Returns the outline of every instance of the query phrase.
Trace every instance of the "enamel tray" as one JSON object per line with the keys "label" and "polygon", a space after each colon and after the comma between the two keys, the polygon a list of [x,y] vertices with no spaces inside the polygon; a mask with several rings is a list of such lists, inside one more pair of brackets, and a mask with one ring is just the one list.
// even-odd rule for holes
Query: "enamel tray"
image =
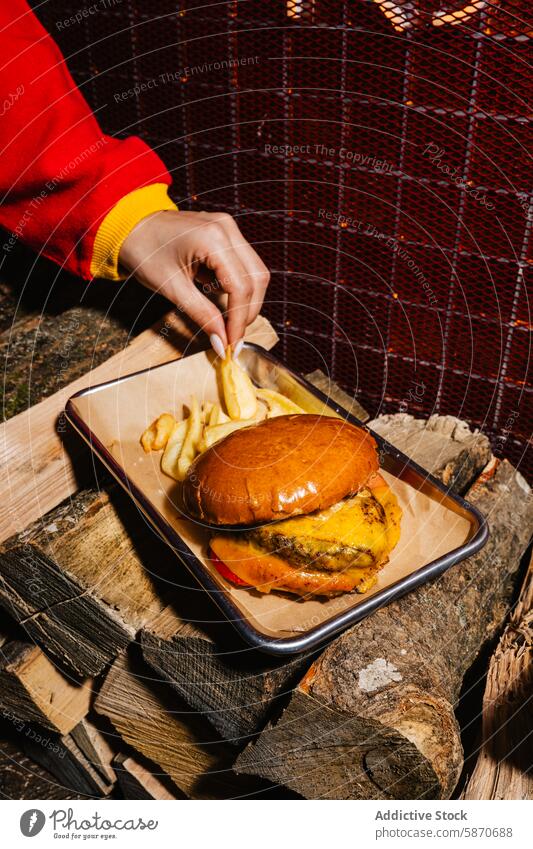
{"label": "enamel tray", "polygon": [[[212,531],[180,514],[177,484],[160,472],[160,452],[144,453],[138,440],[145,427],[164,410],[179,417],[193,392],[203,400],[220,400],[212,352],[202,352],[80,391],[70,398],[66,407],[67,418],[136,504],[141,513],[177,555],[175,583],[179,592],[183,565],[191,572],[248,644],[264,652],[282,656],[309,650],[372,613],[376,609],[429,581],[482,548],[489,534],[484,517],[462,498],[448,491],[439,481],[371,430],[378,444],[382,472],[397,496],[403,509],[401,538],[388,563],[379,573],[377,584],[365,594],[347,594],[331,599],[302,599],[283,593],[261,594],[254,590],[234,586],[221,577],[208,558],[208,541]],[[297,402],[306,412],[335,414],[358,426],[365,426],[352,414],[289,369],[263,348],[249,342],[238,359],[257,386],[276,389]]]}

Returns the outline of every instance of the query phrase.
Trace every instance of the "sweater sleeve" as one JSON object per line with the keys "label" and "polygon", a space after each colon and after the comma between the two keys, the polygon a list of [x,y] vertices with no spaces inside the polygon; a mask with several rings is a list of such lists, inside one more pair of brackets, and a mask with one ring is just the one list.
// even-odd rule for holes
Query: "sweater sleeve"
{"label": "sweater sleeve", "polygon": [[[90,279],[95,266],[93,259],[96,237],[105,219],[122,199],[139,189],[156,184],[170,185],[171,179],[159,156],[138,137],[121,140],[103,134],[93,113],[71,77],[59,48],[37,19],[25,0],[10,0],[0,5],[1,85],[0,121],[0,225],[12,234],[4,237],[3,250],[8,253],[19,239],[40,253],[85,279]],[[100,239],[97,263],[101,267],[102,250],[111,255],[113,231],[128,235],[114,217],[114,229],[104,228],[104,240]],[[141,211],[136,200],[136,221],[155,210]],[[173,207],[167,196],[162,208]]]}
{"label": "sweater sleeve", "polygon": [[136,190],[122,198],[118,202],[102,221],[95,238],[91,264],[91,276],[117,280],[124,279],[127,275],[120,270],[119,263],[119,253],[123,242],[135,225],[148,215],[163,210],[177,210],[176,206],[168,196],[166,186],[160,183],[156,183]]}

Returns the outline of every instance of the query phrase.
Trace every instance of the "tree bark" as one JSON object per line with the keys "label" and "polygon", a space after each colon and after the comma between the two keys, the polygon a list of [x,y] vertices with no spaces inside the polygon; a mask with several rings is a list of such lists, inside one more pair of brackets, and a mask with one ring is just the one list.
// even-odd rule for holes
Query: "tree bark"
{"label": "tree bark", "polygon": [[533,800],[533,717],[532,708],[533,686],[533,562],[532,558],[521,591],[520,596],[498,645],[490,661],[482,710],[482,739],[476,766],[460,798],[490,800],[494,799]]}
{"label": "tree bark", "polygon": [[483,646],[497,633],[508,609],[521,555],[528,544],[533,513],[532,493],[523,478],[506,462],[493,462],[490,469],[472,487],[467,497],[490,519],[491,537],[483,550],[425,586],[376,612],[334,641],[312,665],[295,690],[286,708],[238,758],[235,770],[285,784],[306,798],[448,798],[456,785],[462,765],[462,749],[454,709],[464,675]]}
{"label": "tree bark", "polygon": [[108,796],[113,788],[113,782],[108,781],[93,765],[71,735],[55,735],[36,726],[28,726],[20,738],[22,747],[29,757],[53,775],[72,792],[98,798]]}
{"label": "tree bark", "polygon": [[103,728],[99,717],[85,717],[75,726],[70,735],[78,747],[105,783],[112,785],[116,782],[117,777],[112,765],[116,752],[111,743],[114,737]]}
{"label": "tree bark", "polygon": [[368,413],[358,401],[343,390],[324,373],[319,369],[305,375],[306,379],[332,400],[341,405],[346,410],[356,417],[362,422],[367,422],[370,417]]}
{"label": "tree bark", "polygon": [[236,744],[242,744],[264,724],[274,704],[288,693],[309,661],[309,655],[299,655],[288,661],[278,661],[244,647],[227,623],[202,627],[184,621],[168,606],[158,618],[142,630],[140,638],[144,659],[192,707],[208,719],[224,740]]}
{"label": "tree bark", "polygon": [[[0,463],[4,473],[2,497],[0,501],[0,541],[22,531],[31,523],[75,493],[80,487],[79,475],[80,463],[88,451],[80,439],[70,440],[66,450],[65,436],[68,432],[63,410],[68,398],[77,391],[176,358],[186,347],[191,335],[181,316],[172,311],[153,327],[136,336],[128,345],[95,368],[47,397],[39,403],[11,418],[1,426]],[[271,348],[278,338],[267,320],[260,315],[247,330],[246,338]]]}
{"label": "tree bark", "polygon": [[4,418],[8,419],[42,400],[99,365],[126,345],[128,340],[128,330],[116,319],[103,315],[98,309],[83,307],[74,307],[59,315],[43,313],[32,316],[17,324],[15,333],[10,329],[0,335],[0,354],[5,376],[0,393]]}

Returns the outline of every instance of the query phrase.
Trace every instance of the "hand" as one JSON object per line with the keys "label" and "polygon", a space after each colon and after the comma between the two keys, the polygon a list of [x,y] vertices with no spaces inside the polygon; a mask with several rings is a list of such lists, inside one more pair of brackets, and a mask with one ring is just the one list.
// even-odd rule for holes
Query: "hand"
{"label": "hand", "polygon": [[[266,267],[256,252],[243,236],[233,218],[225,213],[187,212],[169,210],[154,213],[141,220],[133,229],[123,242],[119,255],[119,263],[148,288],[163,295],[194,320],[199,327],[211,336],[218,335],[224,348],[229,344],[235,345],[243,336],[246,328],[259,314],[270,276]],[[227,325],[221,312],[195,284],[195,280],[200,282],[204,291],[222,291],[228,294]]]}

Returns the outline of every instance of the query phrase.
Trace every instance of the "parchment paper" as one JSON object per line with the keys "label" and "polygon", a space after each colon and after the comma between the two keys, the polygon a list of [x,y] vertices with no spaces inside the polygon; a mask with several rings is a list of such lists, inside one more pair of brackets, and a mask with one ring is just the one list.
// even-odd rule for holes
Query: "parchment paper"
{"label": "parchment paper", "polygon": [[[407,482],[386,472],[382,472],[398,498],[403,511],[401,538],[388,563],[379,574],[376,585],[366,594],[347,594],[337,598],[304,600],[282,593],[261,594],[256,591],[235,587],[220,577],[208,559],[207,546],[212,531],[181,517],[176,506],[179,502],[178,484],[164,475],[160,469],[161,452],[144,453],[139,441],[142,431],[152,420],[166,410],[181,419],[193,391],[203,400],[221,401],[212,354],[203,352],[118,382],[75,400],[75,409],[124,470],[130,479],[182,538],[210,572],[222,592],[228,593],[239,610],[260,632],[271,637],[284,637],[304,632],[342,612],[461,545],[470,537],[472,528],[467,518],[451,510],[440,493],[424,494]],[[180,586],[183,565],[176,559],[176,585]],[[317,412],[317,399],[309,399],[308,411]],[[305,405],[305,394],[299,390],[298,402]],[[265,382],[273,383],[266,369]]]}

